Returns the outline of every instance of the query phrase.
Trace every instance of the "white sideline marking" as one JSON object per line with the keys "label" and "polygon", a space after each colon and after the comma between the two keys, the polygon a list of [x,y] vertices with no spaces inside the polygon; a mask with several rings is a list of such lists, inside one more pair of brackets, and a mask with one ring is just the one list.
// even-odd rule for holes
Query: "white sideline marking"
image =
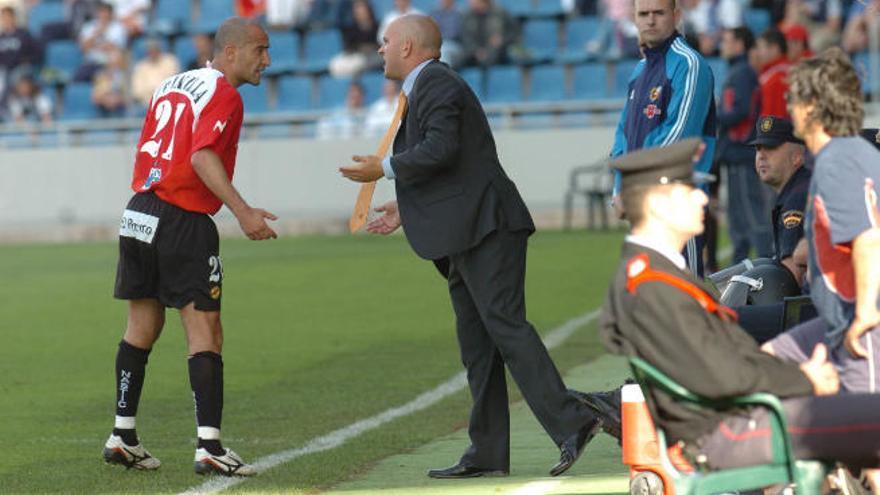
{"label": "white sideline marking", "polygon": [[538,481],[530,482],[511,492],[509,495],[544,495],[555,489],[555,488],[563,482],[559,480],[554,480],[550,481]]}
{"label": "white sideline marking", "polygon": [[[347,426],[311,440],[302,447],[281,451],[258,459],[252,464],[258,472],[263,472],[303,456],[329,450],[337,447],[367,431],[377,428],[393,420],[425,409],[466,387],[466,372],[460,372],[435,388],[420,395],[404,405],[389,409],[372,417],[360,420]],[[567,321],[547,334],[543,339],[546,347],[552,349],[566,340],[579,328],[592,322],[599,315],[599,310],[595,309]],[[187,494],[203,494],[216,493],[244,482],[248,478],[232,478],[212,477],[211,479],[182,493]],[[532,494],[533,492],[524,492],[519,495]]]}

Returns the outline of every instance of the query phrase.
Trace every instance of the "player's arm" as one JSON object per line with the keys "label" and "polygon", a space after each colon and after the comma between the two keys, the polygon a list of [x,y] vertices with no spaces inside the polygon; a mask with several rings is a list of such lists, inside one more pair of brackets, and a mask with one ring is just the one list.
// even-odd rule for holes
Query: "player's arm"
{"label": "player's arm", "polygon": [[880,238],[880,227],[873,227],[863,232],[854,239],[852,245],[852,256],[855,279],[856,297],[855,318],[846,335],[845,343],[850,352],[857,356],[865,358],[869,355],[858,340],[862,335],[876,326],[880,325],[880,311],[877,306],[880,293]]}
{"label": "player's arm", "polygon": [[196,173],[208,189],[228,207],[239,221],[242,230],[251,240],[261,240],[278,237],[273,229],[268,226],[265,219],[276,220],[276,216],[262,209],[250,207],[232,184],[228,177],[220,157],[209,148],[203,148],[192,154],[192,166]]}

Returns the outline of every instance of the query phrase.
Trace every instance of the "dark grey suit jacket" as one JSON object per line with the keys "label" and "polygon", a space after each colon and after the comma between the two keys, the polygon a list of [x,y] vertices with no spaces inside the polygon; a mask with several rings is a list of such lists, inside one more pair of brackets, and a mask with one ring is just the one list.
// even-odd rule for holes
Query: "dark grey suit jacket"
{"label": "dark grey suit jacket", "polygon": [[439,62],[431,62],[419,73],[409,98],[409,106],[394,143],[391,165],[396,177],[396,192],[403,228],[414,251],[423,258],[435,260],[470,249],[478,244],[485,236],[498,229],[534,231],[532,219],[515,186],[501,167],[487,119],[475,94],[454,70]]}

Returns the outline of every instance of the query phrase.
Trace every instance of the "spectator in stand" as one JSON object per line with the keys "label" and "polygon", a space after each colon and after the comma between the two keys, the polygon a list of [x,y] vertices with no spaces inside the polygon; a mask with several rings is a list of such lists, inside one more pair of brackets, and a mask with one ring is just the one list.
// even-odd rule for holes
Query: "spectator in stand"
{"label": "spectator in stand", "polygon": [[53,119],[53,105],[49,97],[42,93],[41,89],[36,83],[32,75],[28,73],[23,73],[16,80],[8,101],[9,119],[19,124],[30,122],[49,124]]}
{"label": "spectator in stand", "polygon": [[345,105],[335,111],[330,115],[322,118],[317,122],[316,137],[323,140],[338,139],[347,139],[360,136],[363,132],[364,118],[364,88],[359,82],[352,82],[349,87]]}
{"label": "spectator in stand", "polygon": [[787,46],[787,56],[790,64],[794,64],[805,58],[812,58],[814,54],[809,45],[809,32],[804,26],[797,24],[793,24],[784,28],[783,33],[785,37]]}
{"label": "spectator in stand", "polygon": [[492,0],[469,0],[470,9],[463,14],[462,25],[462,43],[464,63],[470,65],[490,66],[505,62],[507,58],[507,52],[516,37],[516,28],[513,20],[505,10],[499,6],[493,5]]}
{"label": "spectator in stand", "polygon": [[186,70],[193,70],[205,67],[207,63],[213,58],[213,35],[209,33],[200,33],[192,36],[191,41],[195,47],[196,57],[188,62]]}
{"label": "spectator in stand", "polygon": [[304,26],[309,16],[311,0],[266,0],[266,19],[267,23],[272,29],[279,30],[298,28]]}
{"label": "spectator in stand", "polygon": [[109,57],[105,66],[97,72],[93,80],[92,101],[98,108],[103,117],[125,117],[129,99],[129,85],[126,56],[124,51],[120,49],[114,49],[109,53]]}
{"label": "spectator in stand", "polygon": [[716,159],[717,164],[727,169],[728,207],[728,228],[733,250],[732,263],[738,263],[749,256],[750,249],[754,248],[758,257],[770,257],[773,252],[773,240],[771,227],[768,221],[771,213],[770,191],[762,184],[755,169],[755,149],[749,143],[753,140],[760,104],[760,87],[757,73],[748,62],[748,55],[754,45],[754,37],[747,27],[724,30],[721,47],[721,55],[729,64],[728,75],[724,82],[717,114],[719,130]]}
{"label": "spectator in stand", "polygon": [[43,24],[40,31],[40,36],[43,42],[62,39],[76,39],[83,26],[94,16],[98,4],[98,0],[64,0],[64,6],[65,16],[63,20],[57,21],[51,21]]}
{"label": "spectator in stand", "polygon": [[0,8],[10,7],[14,10],[17,19],[23,24],[25,24],[27,20],[27,16],[31,7],[34,2],[33,0],[0,0]]}
{"label": "spectator in stand", "polygon": [[737,0],[699,0],[694,7],[687,12],[685,17],[692,25],[697,41],[699,51],[705,56],[711,56],[716,53],[723,30],[736,28],[743,25],[743,11],[741,3]]}
{"label": "spectator in stand", "polygon": [[462,33],[462,15],[457,6],[456,0],[440,0],[438,8],[432,11],[430,15],[438,25],[442,36],[441,55],[440,60],[448,64],[453,67],[459,66],[462,60],[461,31]]}
{"label": "spectator in stand", "polygon": [[238,16],[246,18],[253,18],[266,14],[267,0],[236,0],[235,2],[236,12]]}
{"label": "spectator in stand", "polygon": [[[4,6],[0,11],[0,80],[2,80],[2,87],[6,86],[5,82],[14,69],[22,66],[35,65],[39,64],[41,56],[41,46],[31,35],[29,31],[19,26],[14,8]],[[5,92],[0,89],[0,96]]]}
{"label": "spectator in stand", "polygon": [[785,94],[788,89],[788,85],[786,81],[786,76],[790,66],[787,57],[787,43],[783,34],[775,29],[771,29],[761,34],[757,41],[757,50],[760,67],[761,107],[760,116],[772,116],[781,117],[790,120],[785,101]]}
{"label": "spectator in stand", "polygon": [[139,36],[144,33],[149,12],[151,8],[151,4],[150,0],[104,0],[112,5],[115,19],[123,25],[129,38],[133,38]]}
{"label": "spectator in stand", "polygon": [[132,73],[132,94],[134,101],[144,107],[148,105],[156,88],[165,79],[180,72],[180,63],[174,55],[166,52],[158,39],[150,39],[147,43],[146,58],[136,63]]}
{"label": "spectator in stand", "polygon": [[411,0],[394,0],[394,8],[385,14],[377,34],[377,40],[380,45],[383,43],[383,35],[389,24],[399,17],[408,14],[422,14],[422,12],[412,6]]}
{"label": "spectator in stand", "polygon": [[84,26],[79,36],[79,42],[84,55],[84,62],[74,75],[74,81],[90,81],[97,72],[107,64],[112,53],[126,48],[127,42],[127,32],[123,24],[114,19],[113,6],[108,3],[100,3],[97,8],[95,18]]}
{"label": "spectator in stand", "polygon": [[785,8],[785,16],[778,26],[783,32],[788,26],[798,24],[805,26],[810,32],[813,46],[815,50],[822,51],[826,48],[839,43],[841,38],[843,5],[841,0],[787,0]]}
{"label": "spectator in stand", "polygon": [[351,5],[352,15],[351,23],[340,28],[343,44],[343,51],[332,58],[329,65],[329,70],[333,77],[350,77],[368,69],[380,66],[382,62],[377,52],[376,36],[378,29],[378,24],[368,0],[353,0]]}
{"label": "spectator in stand", "polygon": [[391,124],[396,108],[398,97],[401,89],[400,84],[396,81],[386,80],[383,86],[382,97],[370,106],[367,113],[364,133],[368,136],[382,136]]}
{"label": "spectator in stand", "polygon": [[880,12],[880,0],[855,1],[850,9],[848,19],[842,35],[841,45],[844,50],[849,53],[856,53],[864,51],[869,48],[869,27],[872,23],[877,21],[878,12]]}

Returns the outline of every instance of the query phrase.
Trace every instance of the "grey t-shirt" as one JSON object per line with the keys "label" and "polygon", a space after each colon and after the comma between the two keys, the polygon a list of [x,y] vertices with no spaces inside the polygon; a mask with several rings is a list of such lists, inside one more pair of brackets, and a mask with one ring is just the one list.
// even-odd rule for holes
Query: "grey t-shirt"
{"label": "grey t-shirt", "polygon": [[878,192],[880,188],[880,152],[869,142],[858,136],[848,137],[835,137],[818,152],[807,205],[806,233],[810,243],[809,258],[811,297],[820,315],[830,326],[825,340],[829,346],[835,347],[841,344],[844,334],[854,318],[856,296],[854,272],[851,251],[851,242],[866,230],[880,225],[880,211],[878,207]]}

